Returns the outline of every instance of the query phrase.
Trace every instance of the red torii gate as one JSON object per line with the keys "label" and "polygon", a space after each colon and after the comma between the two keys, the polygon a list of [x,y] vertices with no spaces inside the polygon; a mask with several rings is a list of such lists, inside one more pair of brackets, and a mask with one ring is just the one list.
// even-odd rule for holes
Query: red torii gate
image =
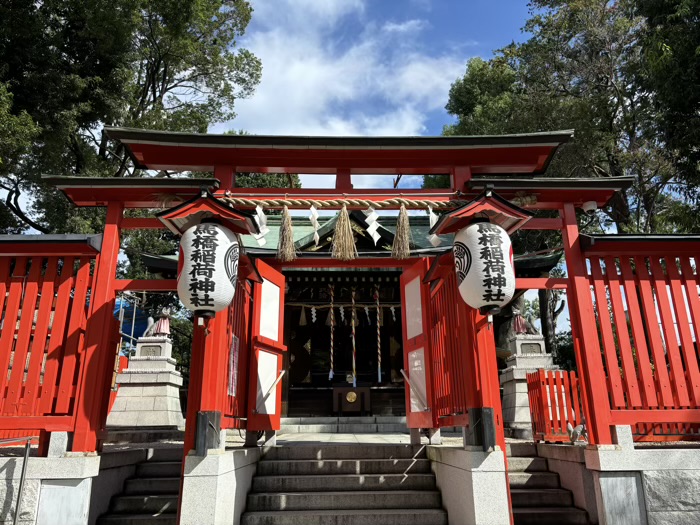
{"label": "red torii gate", "polygon": [[[110,334],[101,328],[111,320],[111,307],[118,291],[174,291],[175,280],[125,280],[115,278],[121,230],[165,227],[159,218],[124,218],[125,209],[161,208],[197,197],[204,186],[215,196],[246,210],[261,202],[270,208],[308,208],[310,201],[336,209],[342,200],[351,208],[366,208],[368,202],[384,209],[396,209],[401,205],[424,209],[427,202],[439,209],[455,208],[455,203],[468,202],[487,189],[530,210],[557,210],[559,216],[530,219],[522,228],[563,231],[566,255],[569,262],[569,279],[528,278],[516,280],[519,289],[566,288],[573,293],[572,321],[576,333],[596,319],[586,305],[575,209],[587,201],[603,207],[614,193],[631,185],[629,178],[584,180],[537,178],[543,173],[557,148],[571,138],[572,131],[494,137],[356,138],[278,137],[186,134],[124,129],[105,129],[108,137],[121,142],[140,169],[214,171],[214,178],[186,179],[152,178],[105,179],[81,178],[47,178],[77,206],[106,206],[107,220],[93,284],[93,302],[86,333],[86,366],[95,373],[85,374],[82,391],[93,394],[78,402],[73,450],[96,450],[105,420],[113,358],[110,352]],[[284,351],[281,336],[276,339],[257,334],[254,320],[260,318],[259,290],[265,278],[283,289],[280,268],[348,265],[332,259],[299,259],[291,263],[245,261],[241,273],[244,282],[231,308],[217,315],[208,328],[208,337],[201,328],[195,329],[187,419],[186,455],[195,445],[195,422],[198,413],[219,412],[223,428],[267,429],[279,424],[279,416],[255,418],[254,354],[253,347],[273,353]],[[484,428],[480,440],[504,445],[494,344],[489,322],[458,299],[449,257],[441,257],[431,265],[428,259],[416,256],[400,262],[387,257],[354,260],[354,267],[405,267],[406,280],[414,274],[419,277],[425,324],[424,342],[439,351],[460,350],[464,355],[450,357],[467,388],[464,395],[471,401],[466,412],[492,408],[494,425]],[[336,174],[336,189],[248,189],[235,187],[236,172]],[[451,181],[450,188],[425,190],[386,189],[376,190],[353,189],[350,176],[376,174],[448,174]],[[226,351],[235,332],[251,361],[241,367],[249,381],[246,394],[233,401],[226,391]],[[440,315],[464,328],[465,341],[431,342],[430,326]],[[469,415],[445,405],[442,426],[468,425]],[[597,423],[589,407],[592,437],[598,442],[609,442],[610,428]],[[604,392],[592,376],[585,393],[590,408]],[[438,407],[431,390],[458,388],[428,380],[430,402]],[[579,359],[585,363],[589,342],[578,336]],[[436,426],[437,411],[428,422],[418,419],[414,426]]]}

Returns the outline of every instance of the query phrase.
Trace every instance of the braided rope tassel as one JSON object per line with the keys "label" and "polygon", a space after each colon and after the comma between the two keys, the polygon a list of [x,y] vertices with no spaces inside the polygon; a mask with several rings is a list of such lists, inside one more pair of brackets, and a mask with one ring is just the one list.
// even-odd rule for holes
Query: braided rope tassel
{"label": "braided rope tassel", "polygon": [[376,305],[376,314],[377,336],[377,363],[378,383],[382,383],[381,370],[381,330],[380,315],[379,292],[379,288],[377,285],[375,288],[374,297]]}
{"label": "braided rope tassel", "polygon": [[331,285],[329,285],[330,299],[330,362],[329,381],[333,379],[334,375],[334,330],[335,326],[334,303],[334,287]]}
{"label": "braided rope tassel", "polygon": [[355,323],[356,319],[355,298],[355,288],[353,288],[351,293],[352,311],[352,315],[351,319],[352,323],[352,329],[351,333],[352,343],[352,369],[353,387],[357,387],[356,376],[356,332]]}

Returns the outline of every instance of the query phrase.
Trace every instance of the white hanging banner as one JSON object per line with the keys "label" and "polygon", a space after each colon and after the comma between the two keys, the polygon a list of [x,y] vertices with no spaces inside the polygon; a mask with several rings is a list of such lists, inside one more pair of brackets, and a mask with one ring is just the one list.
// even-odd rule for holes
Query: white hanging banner
{"label": "white hanging banner", "polygon": [[265,237],[270,231],[267,225],[267,218],[264,212],[262,207],[259,205],[256,206],[254,218],[258,225],[260,233],[252,235],[257,241],[259,246],[263,246],[267,243]]}
{"label": "white hanging banner", "polygon": [[[428,207],[428,212],[430,229],[432,229],[437,222],[439,218],[433,211],[431,206]],[[432,246],[436,247],[443,243],[441,238],[437,235],[433,234],[429,234],[427,237]]]}
{"label": "white hanging banner", "polygon": [[485,222],[473,224],[459,231],[455,237],[453,248],[459,291],[464,301],[473,308],[499,309],[512,299],[515,289],[515,276],[513,264],[513,255],[511,241],[506,231],[498,225]]}
{"label": "white hanging banner", "polygon": [[318,219],[319,215],[317,210],[314,206],[310,206],[310,212],[309,219],[312,225],[313,229],[313,235],[315,246],[319,246],[318,245],[320,238],[318,232],[319,227],[319,223]]}
{"label": "white hanging banner", "polygon": [[370,236],[373,240],[374,244],[376,245],[381,236],[377,231],[379,227],[378,219],[379,215],[371,206],[363,212],[366,216],[366,222],[368,225],[366,230]]}

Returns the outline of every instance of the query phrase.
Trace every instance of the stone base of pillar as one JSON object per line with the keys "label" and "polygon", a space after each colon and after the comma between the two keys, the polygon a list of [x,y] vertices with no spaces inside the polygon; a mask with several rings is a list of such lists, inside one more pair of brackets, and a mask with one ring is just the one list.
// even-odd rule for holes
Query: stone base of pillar
{"label": "stone base of pillar", "polygon": [[129,360],[128,368],[118,375],[117,380],[119,387],[116,399],[107,419],[107,426],[115,428],[143,428],[148,427],[171,428],[184,428],[185,422],[182,414],[179,391],[183,381],[180,373],[175,369],[176,361],[171,357],[172,345],[167,337],[157,336],[155,337],[142,337],[137,342],[136,355]]}
{"label": "stone base of pillar", "polygon": [[201,525],[238,524],[245,508],[247,494],[251,491],[253,477],[256,471],[256,465],[261,456],[260,448],[227,450],[217,449],[209,450],[206,456],[188,455],[185,459],[183,484],[182,485],[180,525]]}
{"label": "stone base of pillar", "polygon": [[[531,415],[528,396],[526,374],[539,369],[559,369],[553,363],[553,358],[549,354],[533,352],[537,348],[544,350],[543,336],[519,334],[508,342],[514,354],[506,359],[507,368],[501,371],[500,378],[500,383],[503,389],[503,397],[502,404],[505,433],[507,437],[522,439],[532,439]],[[524,353],[531,349],[533,353]]]}
{"label": "stone base of pillar", "polygon": [[427,453],[432,463],[431,467],[436,477],[436,483],[441,492],[442,504],[448,514],[449,523],[464,525],[506,524],[510,524],[510,509],[508,493],[508,485],[503,451],[496,447],[491,452],[484,452],[481,447],[469,447],[465,450],[457,448],[428,446]]}

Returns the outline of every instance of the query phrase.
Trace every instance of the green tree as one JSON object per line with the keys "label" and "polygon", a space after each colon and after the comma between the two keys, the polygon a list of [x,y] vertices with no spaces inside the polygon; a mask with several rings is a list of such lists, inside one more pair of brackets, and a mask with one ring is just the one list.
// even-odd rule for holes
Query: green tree
{"label": "green tree", "polygon": [[211,124],[233,119],[235,101],[252,93],[261,76],[260,62],[252,53],[237,46],[237,39],[244,33],[253,12],[245,0],[50,0],[43,2],[18,0],[0,8],[0,82],[5,82],[14,96],[13,114],[26,111],[41,129],[30,153],[3,180],[17,194],[31,194],[34,199],[30,210],[12,210],[20,221],[41,231],[64,232],[96,231],[102,226],[103,214],[100,210],[71,210],[63,197],[41,183],[39,174],[94,176],[145,176],[134,168],[122,146],[109,143],[99,132],[103,125],[127,126],[178,131],[205,132]]}
{"label": "green tree", "polygon": [[468,63],[465,75],[451,87],[447,110],[457,117],[457,122],[445,127],[444,134],[481,134],[530,132],[572,128],[576,130],[575,140],[560,149],[548,171],[547,175],[565,177],[610,177],[628,175],[636,179],[633,188],[616,196],[605,211],[604,219],[620,232],[653,232],[681,226],[673,222],[683,217],[684,203],[678,199],[674,188],[676,173],[671,156],[656,133],[658,118],[651,92],[640,85],[644,67],[639,41],[644,29],[644,20],[635,13],[632,1],[599,2],[592,0],[534,0],[531,4],[531,15],[524,28],[532,36],[522,44],[511,44],[502,49],[489,61],[474,59]]}
{"label": "green tree", "polygon": [[659,112],[658,127],[668,147],[674,154],[674,161],[679,173],[678,190],[691,200],[696,209],[688,216],[697,217],[698,199],[698,189],[700,182],[700,0],[636,0],[637,12],[645,18],[646,28],[640,40],[643,53],[644,74],[640,76],[640,85],[654,94],[654,100]]}
{"label": "green tree", "polygon": [[24,161],[31,148],[34,139],[38,133],[38,128],[26,111],[22,111],[17,114],[12,113],[13,98],[6,85],[0,82],[0,188],[8,192],[4,202],[0,201],[0,233],[18,233],[22,231],[22,225],[11,209],[20,209],[19,200],[19,193],[15,191],[15,185],[7,182],[12,175]]}

